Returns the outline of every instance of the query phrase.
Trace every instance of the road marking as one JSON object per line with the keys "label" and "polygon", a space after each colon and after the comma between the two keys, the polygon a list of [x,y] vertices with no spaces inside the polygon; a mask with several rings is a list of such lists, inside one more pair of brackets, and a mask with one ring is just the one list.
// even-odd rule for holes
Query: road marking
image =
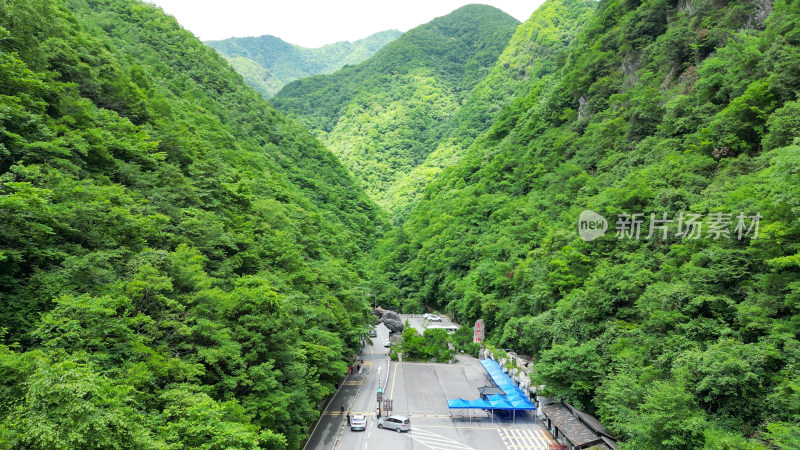
{"label": "road marking", "polygon": [[394,369],[392,384],[389,397],[390,399],[393,398],[393,391],[395,383],[398,364],[395,365],[395,371]]}
{"label": "road marking", "polygon": [[429,431],[423,430],[417,427],[413,429],[409,432],[409,437],[413,440],[418,442],[434,450],[474,450],[473,448],[455,440]]}
{"label": "road marking", "polygon": [[[470,429],[491,431],[493,432],[499,429],[496,427],[466,426],[444,425],[418,425],[417,423],[416,428],[440,428],[463,429]],[[431,417],[425,417],[426,420],[443,419],[450,420],[450,417],[441,417],[437,418]],[[507,429],[524,430],[524,428],[505,428]]]}
{"label": "road marking", "polygon": [[546,431],[542,430],[522,429],[519,428],[513,429],[498,428],[497,430],[503,442],[508,450],[522,448],[539,449],[543,450],[548,449],[550,443],[555,443]]}

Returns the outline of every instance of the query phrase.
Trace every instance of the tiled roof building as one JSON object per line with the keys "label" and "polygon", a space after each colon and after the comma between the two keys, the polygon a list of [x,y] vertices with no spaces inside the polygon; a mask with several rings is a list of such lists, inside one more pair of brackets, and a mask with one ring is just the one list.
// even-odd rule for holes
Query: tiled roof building
{"label": "tiled roof building", "polygon": [[570,450],[587,449],[592,448],[616,450],[617,442],[615,438],[609,434],[597,419],[586,413],[578,410],[564,401],[539,405],[544,416],[544,423],[550,430],[554,438],[563,444]]}

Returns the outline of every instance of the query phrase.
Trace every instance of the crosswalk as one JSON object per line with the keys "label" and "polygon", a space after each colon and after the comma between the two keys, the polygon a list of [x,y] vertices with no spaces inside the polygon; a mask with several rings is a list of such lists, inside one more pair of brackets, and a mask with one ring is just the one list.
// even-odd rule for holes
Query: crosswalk
{"label": "crosswalk", "polygon": [[545,430],[540,430],[516,428],[499,428],[498,431],[503,442],[508,450],[519,449],[548,449],[549,444],[554,442]]}
{"label": "crosswalk", "polygon": [[409,437],[413,440],[418,442],[434,450],[475,450],[473,448],[454,440],[430,431],[428,431],[418,427],[412,427],[412,429],[409,433]]}

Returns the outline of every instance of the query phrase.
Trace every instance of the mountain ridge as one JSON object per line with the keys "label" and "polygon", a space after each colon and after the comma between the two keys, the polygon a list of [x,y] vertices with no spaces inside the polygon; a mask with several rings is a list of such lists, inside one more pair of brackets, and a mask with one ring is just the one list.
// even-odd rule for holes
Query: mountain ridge
{"label": "mountain ridge", "polygon": [[404,34],[397,30],[385,30],[354,41],[340,41],[313,48],[308,48],[289,43],[276,36],[264,35],[257,37],[233,38],[203,42],[227,58],[234,69],[244,77],[245,82],[266,98],[271,97],[289,82],[312,75],[331,73],[347,65],[356,64],[366,59],[387,44]]}
{"label": "mountain ridge", "polygon": [[282,89],[271,101],[276,107],[307,125],[344,163],[379,204],[387,208],[385,191],[411,167],[421,163],[443,132],[443,126],[475,84],[485,77],[519,24],[517,20],[498,9],[487,5],[467,5],[409,31],[365,61],[332,74],[310,77],[293,82]]}
{"label": "mountain ridge", "polygon": [[479,82],[463,100],[458,109],[448,123],[447,129],[423,163],[419,164],[389,189],[388,196],[395,222],[401,221],[430,182],[438,177],[444,169],[456,163],[475,139],[489,128],[500,111],[539,79],[555,70],[558,60],[574,37],[586,21],[597,4],[594,0],[579,2],[572,0],[551,0],[544,3],[523,23],[519,26],[487,76]]}

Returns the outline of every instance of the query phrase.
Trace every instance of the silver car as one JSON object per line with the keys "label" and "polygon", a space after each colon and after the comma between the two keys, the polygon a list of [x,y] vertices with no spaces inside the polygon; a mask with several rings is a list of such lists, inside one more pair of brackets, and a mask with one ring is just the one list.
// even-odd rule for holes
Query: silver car
{"label": "silver car", "polygon": [[384,428],[397,431],[397,432],[408,431],[410,430],[410,421],[408,417],[396,415],[392,415],[387,417],[382,417],[378,419],[377,426],[379,428]]}

